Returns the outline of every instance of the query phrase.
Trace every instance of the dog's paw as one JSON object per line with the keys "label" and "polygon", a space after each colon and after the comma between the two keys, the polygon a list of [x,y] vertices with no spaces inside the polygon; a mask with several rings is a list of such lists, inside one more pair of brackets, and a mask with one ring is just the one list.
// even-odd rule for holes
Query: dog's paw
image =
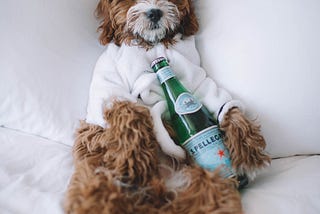
{"label": "dog's paw", "polygon": [[259,126],[245,117],[243,113],[237,108],[234,108],[228,111],[224,117],[224,119],[220,125],[221,130],[225,132],[225,144],[229,150],[232,161],[233,166],[236,170],[237,174],[247,174],[250,180],[254,179],[258,170],[263,168],[269,165],[271,160],[269,156],[264,152],[266,145],[265,141],[263,137],[260,133],[260,126]]}

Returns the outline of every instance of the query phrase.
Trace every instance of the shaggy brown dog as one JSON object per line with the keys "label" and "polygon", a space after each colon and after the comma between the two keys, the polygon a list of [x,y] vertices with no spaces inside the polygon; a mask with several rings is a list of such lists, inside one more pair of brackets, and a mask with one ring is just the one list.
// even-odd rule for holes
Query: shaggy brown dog
{"label": "shaggy brown dog", "polygon": [[[104,117],[108,125],[107,129],[83,122],[78,131],[73,151],[75,170],[69,186],[65,203],[65,213],[95,213],[232,213],[242,213],[241,201],[237,188],[238,184],[235,179],[223,179],[219,174],[219,169],[213,172],[207,171],[193,164],[192,160],[184,161],[176,160],[165,155],[161,150],[155,137],[153,123],[149,110],[144,106],[126,101],[115,101],[111,107],[105,110]],[[175,42],[173,38],[177,33],[187,36],[195,34],[198,29],[198,23],[190,0],[100,0],[97,9],[97,17],[102,19],[100,40],[103,45],[113,42],[118,45],[129,43],[133,40],[137,41],[137,45],[149,49],[156,43],[160,42],[169,47]],[[260,133],[260,128],[244,116],[239,109],[233,108],[225,116],[219,127],[225,132],[225,144],[230,151],[233,167],[239,175],[247,174],[253,178],[255,171],[269,164],[270,159],[263,151],[266,145],[264,140]],[[172,27],[168,26],[164,34],[154,35],[148,32],[141,34],[135,32],[135,26],[130,26],[127,22],[138,18],[127,14],[139,2],[151,2],[153,1],[169,6],[174,4],[179,11],[179,17],[171,17],[177,24]],[[174,139],[173,130],[168,126],[169,132]],[[152,16],[148,18],[157,18]]]}

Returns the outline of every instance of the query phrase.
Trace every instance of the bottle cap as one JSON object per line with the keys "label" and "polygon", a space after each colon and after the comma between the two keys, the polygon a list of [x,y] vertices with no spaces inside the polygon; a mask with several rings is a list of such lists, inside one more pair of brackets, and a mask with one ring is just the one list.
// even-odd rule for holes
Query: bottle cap
{"label": "bottle cap", "polygon": [[168,60],[164,57],[160,57],[156,58],[156,59],[152,61],[151,65],[151,69],[152,68],[157,64],[165,60],[167,61]]}

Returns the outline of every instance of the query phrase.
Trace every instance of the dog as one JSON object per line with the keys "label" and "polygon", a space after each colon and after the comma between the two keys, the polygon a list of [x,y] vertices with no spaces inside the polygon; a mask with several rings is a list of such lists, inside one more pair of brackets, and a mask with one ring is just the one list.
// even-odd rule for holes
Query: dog
{"label": "dog", "polygon": [[161,87],[154,73],[150,71],[151,60],[163,55],[170,60],[170,64],[178,77],[218,119],[220,128],[224,134],[224,144],[228,148],[235,173],[239,176],[247,175],[252,181],[257,171],[267,166],[270,162],[270,158],[265,152],[266,143],[260,132],[260,126],[244,116],[241,102],[233,100],[226,91],[218,87],[200,66],[200,57],[195,47],[194,36],[200,27],[191,0],[100,0],[96,9],[96,15],[102,21],[99,27],[101,44],[108,46],[97,62],[92,81],[86,121],[82,121],[77,131],[73,152],[75,170],[67,190],[64,208],[66,213],[213,213],[242,213],[241,199],[237,188],[239,184],[235,178],[222,178],[219,170],[209,171],[197,166],[181,147],[174,142],[175,134],[166,115],[166,105]]}

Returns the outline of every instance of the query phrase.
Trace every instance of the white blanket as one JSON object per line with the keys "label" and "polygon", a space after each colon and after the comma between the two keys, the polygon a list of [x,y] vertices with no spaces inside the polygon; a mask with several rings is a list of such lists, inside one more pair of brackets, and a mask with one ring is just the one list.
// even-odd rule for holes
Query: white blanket
{"label": "white blanket", "polygon": [[[5,128],[0,128],[0,214],[63,214],[62,201],[71,175],[73,170],[71,148],[60,143],[10,130]],[[320,156],[302,156],[274,160],[269,168],[258,176],[255,182],[242,191],[243,203],[244,209],[246,214],[298,214],[302,213],[311,214],[320,214]]]}

